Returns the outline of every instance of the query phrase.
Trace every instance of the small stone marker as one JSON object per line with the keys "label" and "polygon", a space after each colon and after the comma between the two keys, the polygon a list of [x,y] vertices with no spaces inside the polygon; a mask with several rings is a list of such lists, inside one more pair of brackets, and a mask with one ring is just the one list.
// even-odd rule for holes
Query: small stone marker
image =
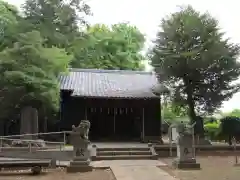
{"label": "small stone marker", "polygon": [[194,146],[193,142],[193,138],[192,134],[186,131],[183,127],[183,125],[178,125],[181,126],[177,128],[177,130],[179,134],[177,138],[176,144],[177,146],[177,159],[173,161],[173,166],[180,169],[200,169],[200,164],[196,162],[196,160],[193,147]]}
{"label": "small stone marker", "polygon": [[70,165],[67,168],[67,172],[81,172],[92,171],[92,167],[90,165],[90,152],[88,148],[88,146],[90,142],[88,139],[88,133],[90,126],[90,122],[85,120],[82,120],[78,127],[73,126],[73,129],[70,136],[71,138],[71,143],[73,146],[73,159],[74,160],[70,161]]}
{"label": "small stone marker", "polygon": [[42,168],[39,166],[35,166],[31,168],[31,171],[33,175],[37,175],[41,173]]}
{"label": "small stone marker", "polygon": [[172,152],[172,147],[174,143],[175,145],[179,134],[177,130],[177,124],[173,123],[174,124],[171,124],[168,130],[169,138],[170,151],[169,154],[170,152],[170,156],[171,158],[173,153]]}
{"label": "small stone marker", "polygon": [[175,143],[177,139],[178,135],[178,133],[176,127],[173,127],[171,130],[171,141]]}

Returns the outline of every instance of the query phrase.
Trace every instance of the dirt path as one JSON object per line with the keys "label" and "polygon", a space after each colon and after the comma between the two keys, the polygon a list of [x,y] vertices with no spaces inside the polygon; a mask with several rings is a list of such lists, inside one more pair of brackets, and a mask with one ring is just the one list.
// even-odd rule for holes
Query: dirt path
{"label": "dirt path", "polygon": [[[196,160],[201,163],[201,170],[187,170],[189,171],[183,170],[176,170],[169,167],[162,167],[160,168],[166,171],[171,175],[180,179],[181,180],[239,180],[240,178],[240,166],[235,168],[234,163],[234,157],[219,157],[213,156],[215,157],[200,157]],[[172,160],[173,159],[160,159],[164,162],[165,162],[171,166]]]}
{"label": "dirt path", "polygon": [[10,173],[4,172],[0,174],[0,180],[115,180],[115,178],[111,171],[112,170],[95,170],[91,172],[83,173],[66,173],[65,170],[59,169],[55,170],[52,170],[50,171],[37,176],[28,175],[30,174],[25,172],[17,173]]}

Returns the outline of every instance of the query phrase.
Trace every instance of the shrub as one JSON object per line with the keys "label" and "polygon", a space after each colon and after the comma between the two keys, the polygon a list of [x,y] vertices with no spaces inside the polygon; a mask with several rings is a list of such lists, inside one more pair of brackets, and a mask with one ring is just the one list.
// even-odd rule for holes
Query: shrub
{"label": "shrub", "polygon": [[240,118],[231,116],[227,116],[229,117],[226,117],[222,119],[221,120],[221,130],[223,134],[230,135],[236,135],[240,134]]}
{"label": "shrub", "polygon": [[204,124],[213,123],[219,122],[218,121],[216,118],[212,117],[205,117],[204,120]]}
{"label": "shrub", "polygon": [[229,117],[225,117],[220,120],[214,121],[210,121],[204,125],[205,135],[211,139],[212,140],[228,140],[234,136],[236,137],[240,137],[240,119],[236,117],[235,117],[227,116]]}
{"label": "shrub", "polygon": [[232,138],[234,137],[238,139],[239,139],[240,135],[240,118],[232,116],[228,116],[220,120],[221,121],[220,132],[221,136],[223,136],[226,141],[227,139],[230,146],[232,143]]}
{"label": "shrub", "polygon": [[210,122],[205,124],[204,126],[205,136],[207,136],[209,139],[214,140],[220,140],[219,134],[220,132],[220,124],[222,124],[218,121],[214,121],[216,122]]}

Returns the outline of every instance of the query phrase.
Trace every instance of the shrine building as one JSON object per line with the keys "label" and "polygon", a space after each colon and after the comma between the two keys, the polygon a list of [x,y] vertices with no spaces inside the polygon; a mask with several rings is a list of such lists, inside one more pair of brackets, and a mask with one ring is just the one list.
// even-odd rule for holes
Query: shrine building
{"label": "shrine building", "polygon": [[89,135],[90,140],[97,141],[141,141],[158,140],[161,135],[161,122],[160,101],[160,97],[155,95],[152,91],[152,88],[158,84],[158,82],[155,76],[152,72],[117,70],[73,69],[70,69],[70,73],[60,76],[61,98],[61,103],[60,118],[61,116],[60,127],[61,130],[71,130],[72,125],[78,125],[81,120],[89,120],[91,124]]}

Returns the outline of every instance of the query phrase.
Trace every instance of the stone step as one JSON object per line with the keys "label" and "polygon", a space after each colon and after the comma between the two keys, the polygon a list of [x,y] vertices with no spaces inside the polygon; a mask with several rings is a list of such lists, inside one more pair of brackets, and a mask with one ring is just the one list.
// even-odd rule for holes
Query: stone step
{"label": "stone step", "polygon": [[150,148],[146,147],[147,148],[143,147],[136,147],[128,148],[124,147],[126,148],[97,148],[97,151],[100,151],[98,152],[103,151],[149,151]]}
{"label": "stone step", "polygon": [[134,160],[149,159],[157,159],[157,157],[153,155],[119,155],[115,156],[98,156],[93,158],[95,159],[91,159],[94,161],[103,160]]}
{"label": "stone step", "polygon": [[149,151],[97,151],[97,156],[109,156],[124,155],[151,155],[153,154]]}

